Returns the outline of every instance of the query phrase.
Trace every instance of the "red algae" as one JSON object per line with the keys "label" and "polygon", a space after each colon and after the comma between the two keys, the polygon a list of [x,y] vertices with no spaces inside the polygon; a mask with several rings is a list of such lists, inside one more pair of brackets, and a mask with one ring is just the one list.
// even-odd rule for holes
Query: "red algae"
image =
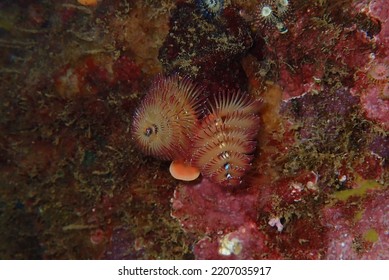
{"label": "red algae", "polygon": [[[289,1],[290,6],[284,7],[280,0],[270,15],[258,1],[223,1],[216,11],[208,11],[190,1],[94,1],[97,5],[82,5],[75,1],[3,1],[0,5],[2,20],[0,24],[1,97],[0,108],[0,209],[0,257],[24,259],[389,259],[388,223],[389,187],[388,102],[389,8],[385,0],[330,1]],[[201,122],[210,127],[215,122],[209,112],[221,92],[233,97],[246,95],[260,103],[256,117],[251,119],[250,140],[246,152],[250,158],[242,182],[237,186],[222,187],[203,176],[192,182],[178,182],[169,176],[167,163],[139,153],[132,138],[134,114],[154,79],[162,75],[182,77],[197,84],[201,90],[195,104],[202,108],[195,117],[196,126],[184,133],[188,143],[180,153],[186,158],[192,157],[192,137]],[[221,118],[239,113],[228,107]],[[165,108],[163,115],[178,107],[176,103]],[[215,138],[210,134],[202,136],[204,143]],[[180,94],[175,92],[171,99],[180,99]],[[260,22],[258,16],[269,17]],[[214,141],[221,146],[226,143]]]}
{"label": "red algae", "polygon": [[366,117],[376,122],[386,130],[389,130],[389,100],[381,97],[381,93],[382,89],[378,86],[371,86],[365,90],[361,98],[362,105],[364,110],[366,114]]}
{"label": "red algae", "polygon": [[387,259],[389,242],[388,233],[388,221],[387,217],[388,209],[388,191],[384,190],[359,198],[359,207],[352,206],[344,202],[339,202],[332,206],[323,209],[323,223],[328,229],[327,234],[329,242],[327,246],[326,259]]}
{"label": "red algae", "polygon": [[175,190],[172,202],[172,216],[177,218],[180,222],[185,231],[194,233],[200,236],[204,234],[215,233],[221,230],[223,231],[227,230],[236,229],[244,223],[256,219],[255,203],[259,194],[257,189],[253,188],[234,193],[226,192],[223,187],[210,182],[206,179],[202,179],[200,183],[194,185],[188,184],[182,184]]}

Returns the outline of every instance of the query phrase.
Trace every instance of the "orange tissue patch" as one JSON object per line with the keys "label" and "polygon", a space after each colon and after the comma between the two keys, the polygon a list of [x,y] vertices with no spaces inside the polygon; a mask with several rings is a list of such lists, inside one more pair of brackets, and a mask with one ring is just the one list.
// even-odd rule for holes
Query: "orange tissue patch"
{"label": "orange tissue patch", "polygon": [[184,181],[192,181],[198,178],[200,174],[200,170],[198,168],[188,165],[182,161],[177,160],[173,160],[171,164],[169,170],[172,176],[176,179]]}

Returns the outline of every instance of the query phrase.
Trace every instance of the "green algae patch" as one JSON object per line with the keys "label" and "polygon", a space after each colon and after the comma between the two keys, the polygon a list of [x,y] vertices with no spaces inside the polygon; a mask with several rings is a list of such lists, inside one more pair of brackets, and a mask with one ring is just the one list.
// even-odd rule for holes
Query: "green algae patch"
{"label": "green algae patch", "polygon": [[359,182],[359,187],[355,189],[345,190],[336,192],[332,195],[337,199],[343,201],[345,201],[351,197],[354,196],[361,196],[365,195],[368,190],[373,190],[383,188],[380,184],[373,180],[364,180]]}
{"label": "green algae patch", "polygon": [[361,220],[364,212],[364,210],[361,210],[357,212],[354,216],[354,222],[357,222]]}
{"label": "green algae patch", "polygon": [[378,241],[379,236],[376,230],[372,229],[370,229],[364,233],[363,236],[364,240],[370,242],[374,243],[374,242]]}

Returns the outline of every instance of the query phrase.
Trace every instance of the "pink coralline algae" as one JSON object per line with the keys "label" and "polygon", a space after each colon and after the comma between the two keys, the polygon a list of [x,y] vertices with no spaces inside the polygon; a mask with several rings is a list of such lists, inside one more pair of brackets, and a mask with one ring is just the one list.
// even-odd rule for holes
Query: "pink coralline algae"
{"label": "pink coralline algae", "polygon": [[384,192],[368,198],[364,204],[365,210],[363,211],[361,220],[356,225],[359,233],[361,234],[366,247],[366,252],[362,253],[362,259],[389,259],[389,193],[387,189]]}
{"label": "pink coralline algae", "polygon": [[248,223],[243,225],[236,230],[225,234],[222,234],[213,239],[209,237],[205,237],[196,243],[194,247],[194,253],[197,259],[254,259],[267,258],[276,259],[280,258],[279,254],[274,250],[270,250],[267,246],[267,238],[257,227],[256,223]]}
{"label": "pink coralline algae", "polygon": [[381,58],[374,55],[370,63],[368,64],[362,69],[355,74],[355,84],[351,91],[354,96],[359,96],[360,100],[361,106],[367,119],[371,120],[386,130],[389,130],[389,100],[386,95],[389,82],[389,68],[386,59]]}
{"label": "pink coralline algae", "polygon": [[324,208],[323,213],[323,223],[327,229],[328,248],[325,257],[327,259],[389,259],[389,194],[388,189],[374,195],[369,195],[361,204],[360,209],[343,202],[340,202],[333,206]]}
{"label": "pink coralline algae", "polygon": [[[387,56],[389,55],[389,47],[388,49],[389,41],[389,19],[388,21],[389,8],[388,4],[386,0],[372,0],[374,1],[370,1],[368,8],[368,13],[373,17],[378,19],[381,23],[381,31],[378,35],[377,33],[376,39],[379,44],[379,45],[383,47],[382,50],[383,54]],[[367,1],[361,1],[364,2],[369,2]]]}
{"label": "pink coralline algae", "polygon": [[[257,189],[245,190],[235,194],[225,191],[221,186],[211,183],[206,179],[202,179],[202,181],[195,185],[185,185],[181,184],[175,191],[172,201],[172,216],[178,219],[183,229],[188,232],[195,234],[200,240],[196,243],[194,251],[196,258],[201,259],[239,258],[244,246],[244,251],[247,256],[247,247],[250,248],[247,239],[251,238],[247,232],[244,233],[244,239],[239,233],[239,229],[244,227],[245,224],[253,224],[257,214],[255,209],[258,193]],[[263,243],[260,237],[256,242]],[[236,234],[227,235],[233,232]],[[259,247],[263,247],[262,243]]]}
{"label": "pink coralline algae", "polygon": [[254,188],[248,189],[241,189],[235,193],[228,192],[221,186],[210,182],[206,179],[202,179],[200,183],[194,185],[184,184],[179,185],[175,191],[172,201],[172,216],[178,218],[184,230],[188,232],[192,232],[200,235],[207,234],[216,233],[221,230],[235,230],[245,223],[256,220],[256,204],[258,197],[258,189]]}
{"label": "pink coralline algae", "polygon": [[366,66],[366,70],[357,73],[355,86],[352,89],[352,94],[361,96],[360,97],[362,108],[367,118],[375,122],[386,130],[389,130],[389,99],[386,97],[387,93],[387,89],[389,82],[389,68],[387,63],[385,60],[378,58],[374,58],[368,66]]}
{"label": "pink coralline algae", "polygon": [[[293,177],[287,177],[276,181],[272,184],[268,186],[262,186],[260,195],[259,205],[263,213],[268,213],[270,217],[282,217],[283,213],[287,211],[288,207],[297,207],[298,204],[303,203],[306,199],[310,199],[314,197],[318,194],[318,188],[317,184],[318,176],[313,172],[303,171]],[[277,226],[279,229],[280,225]]]}
{"label": "pink coralline algae", "polygon": [[367,89],[365,93],[361,98],[361,101],[363,105],[363,109],[364,109],[366,113],[366,117],[376,122],[380,125],[386,130],[389,130],[389,100],[382,97],[380,90],[376,85]]}
{"label": "pink coralline algae", "polygon": [[178,219],[185,231],[193,234],[199,238],[194,247],[194,254],[197,259],[247,259],[270,258],[280,258],[279,253],[275,250],[271,251],[268,245],[269,239],[266,234],[260,231],[257,224],[258,192],[258,188],[242,189],[236,192],[228,192],[221,186],[212,183],[205,179],[195,185],[181,184],[175,191],[172,201],[172,216]]}
{"label": "pink coralline algae", "polygon": [[380,24],[380,30],[371,38],[365,38],[370,42],[375,44],[375,50],[371,50],[368,63],[360,67],[355,76],[355,84],[352,88],[352,93],[357,96],[360,96],[361,104],[367,118],[373,121],[386,130],[389,130],[389,101],[387,97],[387,93],[389,80],[389,71],[387,57],[389,54],[389,24],[388,15],[389,11],[388,6],[385,0],[378,0],[374,1],[357,1],[355,4],[356,8],[367,13],[373,19],[377,20]]}
{"label": "pink coralline algae", "polygon": [[[278,182],[273,185],[262,185],[234,191],[229,191],[204,179],[196,185],[180,184],[175,191],[172,201],[172,216],[178,219],[184,231],[193,235],[197,240],[194,245],[194,254],[197,259],[262,259],[303,258],[316,259],[324,252],[323,227],[314,219],[308,217],[315,212],[304,213],[307,202],[317,196],[316,182],[317,176],[311,172],[304,172],[297,178],[292,178]],[[277,225],[281,230],[273,227],[272,221],[277,221]],[[302,216],[296,220],[295,215]],[[311,211],[317,208],[313,207]]]}

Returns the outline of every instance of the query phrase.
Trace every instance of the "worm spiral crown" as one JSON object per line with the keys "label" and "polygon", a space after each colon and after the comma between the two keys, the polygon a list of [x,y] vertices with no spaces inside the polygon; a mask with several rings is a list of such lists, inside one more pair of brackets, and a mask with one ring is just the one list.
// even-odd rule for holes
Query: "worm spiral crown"
{"label": "worm spiral crown", "polygon": [[197,6],[199,10],[205,18],[212,18],[217,16],[221,14],[223,10],[224,6],[224,1],[222,0],[196,0],[196,6]]}
{"label": "worm spiral crown", "polygon": [[187,79],[180,80],[177,76],[169,78],[164,78],[160,77],[156,79],[145,97],[135,112],[132,127],[132,132],[133,138],[136,144],[143,153],[150,155],[163,160],[171,160],[183,157],[191,145],[191,141],[190,136],[192,132],[198,125],[198,119],[201,111],[200,90]]}
{"label": "worm spiral crown", "polygon": [[288,0],[265,0],[260,3],[254,14],[254,27],[261,29],[266,28],[272,26],[276,27],[281,34],[284,34],[288,32],[288,29],[284,21],[285,16],[288,14],[290,4]]}
{"label": "worm spiral crown", "polygon": [[290,4],[288,0],[276,0],[275,3],[275,4],[277,8],[277,14],[280,18],[281,17],[285,16],[288,12]]}
{"label": "worm spiral crown", "polygon": [[242,178],[250,167],[256,145],[255,139],[257,132],[259,120],[258,112],[259,106],[259,102],[254,100],[238,91],[236,92],[221,93],[215,96],[214,103],[210,107],[210,114],[203,120],[193,141],[193,150],[191,162],[193,166],[197,166],[200,169],[203,176],[208,178],[215,183],[225,186],[236,186],[242,183]]}

